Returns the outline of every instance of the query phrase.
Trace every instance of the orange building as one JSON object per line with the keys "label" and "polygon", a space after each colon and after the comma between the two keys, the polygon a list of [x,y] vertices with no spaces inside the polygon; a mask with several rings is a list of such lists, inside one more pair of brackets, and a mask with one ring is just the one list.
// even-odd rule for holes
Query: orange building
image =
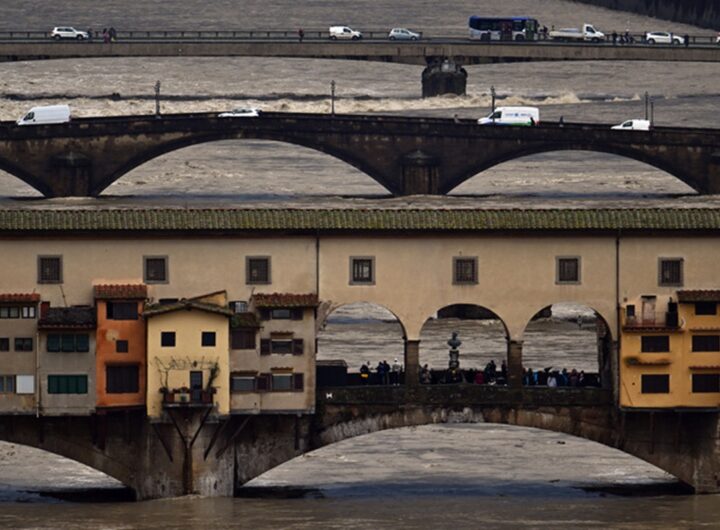
{"label": "orange building", "polygon": [[143,284],[119,284],[115,285],[98,285],[94,287],[97,315],[96,356],[96,374],[97,408],[132,407],[145,405],[146,385],[146,353],[145,320],[141,317],[147,294],[147,286]]}

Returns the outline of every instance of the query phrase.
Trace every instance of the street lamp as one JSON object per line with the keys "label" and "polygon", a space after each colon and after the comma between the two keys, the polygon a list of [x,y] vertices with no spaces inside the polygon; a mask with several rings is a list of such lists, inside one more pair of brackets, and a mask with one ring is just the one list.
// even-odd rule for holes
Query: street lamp
{"label": "street lamp", "polygon": [[155,84],[154,88],[155,92],[155,111],[156,117],[160,118],[160,90],[161,84],[159,80]]}
{"label": "street lamp", "polygon": [[495,110],[496,92],[494,86],[491,86],[491,115],[492,122],[494,123],[495,119],[494,116]]}
{"label": "street lamp", "polygon": [[335,80],[331,80],[331,113],[334,117],[335,113],[335,92],[336,84]]}

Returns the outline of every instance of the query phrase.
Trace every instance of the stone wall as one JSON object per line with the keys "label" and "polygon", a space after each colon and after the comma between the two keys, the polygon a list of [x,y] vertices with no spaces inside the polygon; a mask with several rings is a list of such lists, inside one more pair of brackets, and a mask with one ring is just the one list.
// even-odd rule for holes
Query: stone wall
{"label": "stone wall", "polygon": [[616,10],[628,11],[657,18],[690,24],[705,28],[720,29],[720,4],[715,0],[576,0],[583,3],[604,7]]}

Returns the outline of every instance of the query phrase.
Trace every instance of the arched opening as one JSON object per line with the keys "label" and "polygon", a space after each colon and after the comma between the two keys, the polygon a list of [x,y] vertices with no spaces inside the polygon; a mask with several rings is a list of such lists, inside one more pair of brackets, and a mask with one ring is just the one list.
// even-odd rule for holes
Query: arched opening
{"label": "arched opening", "polygon": [[[633,456],[589,440],[547,430],[492,423],[445,423],[385,430],[344,440],[295,458],[255,478],[238,491],[239,496],[251,493],[255,496],[272,495],[282,488],[295,488],[297,493],[308,492],[335,499],[369,497],[376,499],[419,496],[431,503],[446,504],[451,500],[469,506],[490,496],[496,504],[498,497],[523,498],[523,502],[535,498],[546,503],[548,497],[588,497],[588,491],[603,492],[619,486],[641,493],[655,487],[679,486],[677,480],[663,471]],[[432,524],[433,516],[447,523],[447,510],[420,510],[427,519],[425,527],[444,526]],[[414,504],[398,503],[392,502],[397,517],[419,511]],[[521,527],[521,516],[527,521],[528,508],[518,510],[515,502],[507,515]]]}
{"label": "arched opening", "polygon": [[[428,384],[465,382],[483,384],[499,384],[503,385],[507,383],[507,328],[498,315],[488,308],[474,304],[451,304],[440,309],[424,323],[420,337],[420,383]],[[461,344],[456,347],[459,353],[456,369],[450,351],[451,347],[448,343],[452,338],[455,332]]]}
{"label": "arched opening", "polygon": [[185,147],[150,160],[125,174],[103,192],[103,196],[132,195],[184,195],[190,192],[199,199],[220,196],[260,200],[285,200],[293,198],[349,194],[387,196],[388,191],[366,174],[339,159],[312,149],[287,143],[267,140],[223,140]]}
{"label": "arched opening", "polygon": [[611,388],[611,366],[612,334],[606,320],[596,311],[588,306],[572,302],[554,304],[543,309],[527,324],[523,337],[522,354],[524,371],[523,384],[529,386],[541,386],[596,387]]}
{"label": "arched opening", "polygon": [[554,151],[545,153],[529,155],[496,165],[466,180],[451,191],[451,195],[537,195],[570,198],[590,195],[616,199],[651,196],[662,197],[670,195],[696,194],[693,189],[673,175],[649,165],[623,156],[591,151]]}
{"label": "arched opening", "polygon": [[95,501],[131,501],[135,499],[134,493],[119,481],[102,472],[75,461],[41,449],[10,442],[0,442],[0,502],[37,502],[45,498],[51,499]]}
{"label": "arched opening", "polygon": [[[317,334],[317,353],[318,387],[357,385],[399,384],[404,381],[403,374],[403,360],[405,332],[401,323],[393,313],[381,305],[365,302],[359,302],[342,305],[336,308],[326,317]],[[362,367],[367,365],[367,371]]]}

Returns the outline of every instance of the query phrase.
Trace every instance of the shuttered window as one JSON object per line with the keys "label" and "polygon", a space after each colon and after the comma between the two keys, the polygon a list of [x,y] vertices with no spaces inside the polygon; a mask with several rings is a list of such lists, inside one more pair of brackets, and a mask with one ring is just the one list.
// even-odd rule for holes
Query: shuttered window
{"label": "shuttered window", "polygon": [[136,320],[139,318],[137,302],[107,302],[106,313],[107,318],[113,320]]}
{"label": "shuttered window", "polygon": [[235,328],[230,331],[231,341],[231,349],[256,349],[256,328]]}
{"label": "shuttered window", "polygon": [[720,335],[696,335],[692,337],[692,352],[716,352],[720,351]]}
{"label": "shuttered window", "polygon": [[112,365],[106,367],[106,389],[107,393],[135,393],[139,392],[139,365]]}
{"label": "shuttered window", "polygon": [[48,375],[48,393],[53,394],[87,394],[88,388],[88,380],[87,375]]}

